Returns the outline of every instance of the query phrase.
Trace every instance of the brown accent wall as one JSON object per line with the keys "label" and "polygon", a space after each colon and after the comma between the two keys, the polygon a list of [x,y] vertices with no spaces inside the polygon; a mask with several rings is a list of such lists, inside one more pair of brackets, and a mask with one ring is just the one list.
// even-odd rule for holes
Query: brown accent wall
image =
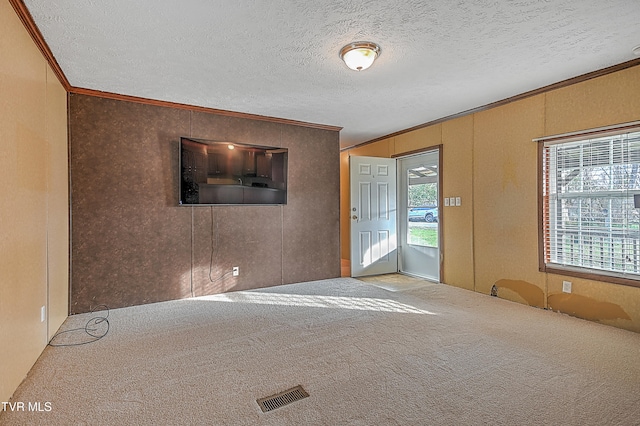
{"label": "brown accent wall", "polygon": [[[99,303],[114,308],[231,291],[251,289],[296,282],[336,277],[340,276],[339,235],[339,132],[292,125],[76,94],[70,94],[70,129],[72,208],[72,246],[71,313],[85,312]],[[178,206],[178,149],[180,136],[289,148],[288,203],[283,206]],[[240,267],[240,275],[234,278],[229,273],[234,265]]]}
{"label": "brown accent wall", "polygon": [[[444,207],[442,212],[444,265],[443,269],[444,283],[488,294],[494,289],[498,297],[533,306],[551,309],[581,318],[640,332],[640,288],[540,272],[538,268],[538,162],[535,138],[640,120],[640,65],[545,92],[541,92],[464,116],[426,126],[341,152],[342,259],[349,259],[349,188],[348,159],[350,155],[392,157],[442,144],[443,166],[443,197],[459,196],[463,199],[460,207]],[[562,294],[562,280],[573,282],[572,294]]]}

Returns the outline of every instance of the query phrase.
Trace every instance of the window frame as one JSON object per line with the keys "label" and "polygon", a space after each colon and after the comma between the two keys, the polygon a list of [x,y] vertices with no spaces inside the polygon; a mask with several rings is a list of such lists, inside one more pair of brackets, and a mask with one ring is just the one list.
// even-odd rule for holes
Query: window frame
{"label": "window frame", "polygon": [[538,243],[539,271],[542,272],[591,280],[636,287],[640,288],[640,276],[636,278],[622,276],[615,271],[597,270],[573,266],[559,266],[547,264],[545,260],[545,245],[547,241],[545,225],[545,204],[544,191],[545,179],[544,160],[545,144],[552,143],[560,144],[595,138],[635,132],[640,131],[640,121],[632,122],[582,131],[534,139],[538,144],[537,176],[538,186]]}

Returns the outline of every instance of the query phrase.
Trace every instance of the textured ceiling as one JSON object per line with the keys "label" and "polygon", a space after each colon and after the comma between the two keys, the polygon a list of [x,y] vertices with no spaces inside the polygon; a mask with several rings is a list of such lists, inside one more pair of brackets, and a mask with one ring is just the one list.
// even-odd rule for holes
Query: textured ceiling
{"label": "textured ceiling", "polygon": [[[636,58],[631,50],[640,43],[640,0],[437,0],[303,1],[193,0],[23,0],[40,31],[72,86],[167,101],[342,127],[341,146],[349,146]],[[347,43],[361,40],[374,41],[382,47],[382,55],[370,69],[360,73],[347,69],[338,56],[339,49]]]}

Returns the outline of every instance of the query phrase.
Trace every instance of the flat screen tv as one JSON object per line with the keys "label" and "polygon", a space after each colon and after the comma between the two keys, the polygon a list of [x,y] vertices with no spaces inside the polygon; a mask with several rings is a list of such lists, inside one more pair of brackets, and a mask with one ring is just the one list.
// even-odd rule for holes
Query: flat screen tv
{"label": "flat screen tv", "polygon": [[259,205],[263,204],[272,205],[287,204],[287,184],[288,150],[283,148],[206,140],[182,137],[180,141],[180,205]]}

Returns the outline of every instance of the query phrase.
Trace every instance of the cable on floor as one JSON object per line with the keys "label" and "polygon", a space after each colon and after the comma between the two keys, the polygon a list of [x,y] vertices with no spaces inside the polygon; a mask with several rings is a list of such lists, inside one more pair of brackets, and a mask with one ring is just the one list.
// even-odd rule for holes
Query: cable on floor
{"label": "cable on floor", "polygon": [[[106,315],[95,316],[88,320],[84,327],[77,328],[58,332],[51,339],[48,344],[49,346],[56,347],[65,347],[85,345],[100,340],[108,334],[110,325],[108,320],[109,312],[108,306],[101,304],[91,309],[89,313],[94,313],[97,309],[102,307],[101,311],[106,310]],[[75,333],[83,331],[85,333],[76,339],[79,339],[86,334],[90,337],[89,341],[85,335],[84,340],[70,343],[55,343],[55,341],[59,336],[71,333]],[[105,324],[101,326],[100,324]]]}

